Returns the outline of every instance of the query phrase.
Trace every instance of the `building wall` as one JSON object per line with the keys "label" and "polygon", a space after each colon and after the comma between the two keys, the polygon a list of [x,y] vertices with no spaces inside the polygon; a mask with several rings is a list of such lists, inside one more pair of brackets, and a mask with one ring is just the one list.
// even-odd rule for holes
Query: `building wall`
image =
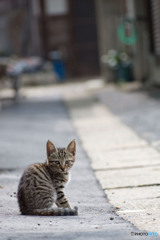
{"label": "building wall", "polygon": [[134,17],[136,22],[136,26],[137,34],[138,38],[136,43],[134,47],[133,48],[133,62],[134,66],[135,80],[138,80],[143,82],[148,81],[148,79],[150,74],[149,69],[150,53],[149,44],[150,46],[149,33],[148,25],[147,8],[146,1],[144,0],[138,1],[140,0],[132,0],[134,5]]}
{"label": "building wall", "polygon": [[151,84],[155,85],[160,85],[160,44],[160,1],[148,0],[150,5],[149,6],[148,16],[150,23],[149,21],[150,39],[150,50],[149,61],[150,77],[149,79]]}
{"label": "building wall", "polygon": [[0,34],[0,55],[7,55],[9,54],[11,50],[10,48],[9,27],[9,17],[7,16],[1,15],[0,20],[0,32],[4,34]]}
{"label": "building wall", "polygon": [[[107,54],[108,50],[113,49],[120,51],[126,51],[130,56],[132,60],[133,65],[134,79],[136,80],[143,81],[148,78],[149,74],[149,70],[148,72],[150,61],[151,61],[149,49],[149,34],[147,21],[146,0],[137,1],[139,0],[122,0],[118,1],[108,0],[96,0],[97,10],[97,16],[99,39],[99,46],[100,52],[99,50],[100,59],[103,54]],[[135,19],[136,28],[138,36],[138,39],[135,45],[130,46],[126,46],[122,43],[120,41],[117,33],[118,27],[123,17],[129,17]],[[114,80],[114,75],[112,71],[107,68],[108,67],[101,62],[101,69],[103,75],[107,81]]]}
{"label": "building wall", "polygon": [[[124,15],[125,10],[124,5],[124,1],[122,0],[118,1],[108,0],[96,0],[97,20],[98,30],[99,54],[100,60],[103,55],[107,54],[110,49],[121,50],[125,47],[123,45],[119,40],[117,34],[118,23],[119,24],[120,23],[122,15]],[[114,77],[113,72],[109,70],[109,69],[106,65],[101,62],[101,70],[102,74],[107,81],[113,81]]]}

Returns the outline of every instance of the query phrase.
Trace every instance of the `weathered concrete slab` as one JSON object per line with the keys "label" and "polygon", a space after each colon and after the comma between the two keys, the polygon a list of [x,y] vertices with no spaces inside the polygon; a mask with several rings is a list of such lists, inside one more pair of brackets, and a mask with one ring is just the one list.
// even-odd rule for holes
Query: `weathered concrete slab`
{"label": "weathered concrete slab", "polygon": [[103,189],[118,188],[136,187],[140,187],[144,185],[153,185],[160,184],[160,166],[154,166],[152,167],[143,167],[145,168],[138,167],[140,168],[122,169],[111,170],[107,171],[108,170],[101,171],[96,171],[95,173],[101,184]]}
{"label": "weathered concrete slab", "polygon": [[[68,104],[74,124],[83,145],[83,146],[91,160],[92,165],[98,180],[103,189],[107,189],[105,192],[110,202],[117,208],[116,211],[122,217],[132,222],[142,230],[154,231],[160,233],[159,198],[160,194],[159,190],[159,186],[151,187],[152,185],[160,183],[160,153],[150,146],[144,139],[140,138],[137,134],[124,124],[105,107],[97,103],[93,99],[91,104],[85,106],[85,101],[80,102],[78,107],[76,103],[76,95],[75,97],[75,101],[68,101]],[[92,100],[88,100],[87,104]]]}
{"label": "weathered concrete slab", "polygon": [[[138,226],[138,228],[143,229],[148,229],[152,232],[156,231],[160,231],[159,221],[160,215],[159,211],[156,210],[159,209],[160,205],[159,198],[160,200],[160,190],[159,186],[155,186],[153,187],[133,188],[110,190],[106,190],[105,192],[112,203],[116,208],[116,212],[121,216],[124,218],[129,220]],[[142,220],[137,222],[137,218]]]}
{"label": "weathered concrete slab", "polygon": [[[148,144],[144,140],[139,138],[137,134],[136,134],[128,127],[123,125],[120,120],[112,115],[109,111],[105,111],[101,105],[97,103],[93,104],[93,101],[87,109],[87,106],[85,105],[85,101],[82,101],[80,106],[80,102],[78,107],[75,101],[75,105],[69,103],[72,110],[71,112],[72,116],[75,120],[74,123],[77,129],[78,134],[80,135],[84,143],[84,147],[86,147],[92,151],[93,147],[100,151],[105,149],[108,150],[125,148],[146,146],[144,145]],[[76,117],[75,111],[78,115]],[[97,112],[99,108],[99,113]],[[82,118],[83,116],[83,122]],[[87,111],[88,108],[88,112]]]}
{"label": "weathered concrete slab", "polygon": [[113,169],[136,167],[140,167],[147,166],[156,165],[160,164],[160,160],[159,153],[154,149],[148,146],[144,146],[146,147],[133,148],[116,150],[114,151],[103,151],[103,155],[102,153],[97,151],[96,153],[90,151],[89,154],[91,156],[92,160],[92,166],[94,170],[109,169]]}
{"label": "weathered concrete slab", "polygon": [[[160,196],[160,187],[158,186],[152,186],[154,187],[129,188],[119,189],[105,190],[105,192],[109,198],[115,206],[119,206],[121,208],[120,209],[116,211],[124,211],[134,210],[138,212],[138,210],[144,210],[148,213],[150,213],[157,208],[159,208],[160,204],[159,200]],[[124,197],[125,195],[125,199]]]}

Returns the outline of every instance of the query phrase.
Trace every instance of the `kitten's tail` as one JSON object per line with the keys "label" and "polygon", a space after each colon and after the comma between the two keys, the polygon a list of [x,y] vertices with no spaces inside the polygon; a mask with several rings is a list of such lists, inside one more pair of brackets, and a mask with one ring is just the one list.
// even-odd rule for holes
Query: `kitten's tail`
{"label": "kitten's tail", "polygon": [[31,215],[44,216],[77,216],[78,214],[78,208],[76,207],[73,208],[75,209],[65,208],[60,208],[44,209],[38,209],[32,210],[27,213],[27,215]]}

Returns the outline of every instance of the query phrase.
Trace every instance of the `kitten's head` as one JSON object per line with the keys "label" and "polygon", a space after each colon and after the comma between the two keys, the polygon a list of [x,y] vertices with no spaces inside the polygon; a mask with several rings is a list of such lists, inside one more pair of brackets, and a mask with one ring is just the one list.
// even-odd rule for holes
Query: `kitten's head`
{"label": "kitten's head", "polygon": [[54,144],[50,141],[48,139],[47,146],[47,163],[50,167],[52,169],[57,172],[62,172],[60,173],[68,172],[73,165],[75,160],[76,147],[76,143],[75,140],[72,140],[66,148],[56,148]]}

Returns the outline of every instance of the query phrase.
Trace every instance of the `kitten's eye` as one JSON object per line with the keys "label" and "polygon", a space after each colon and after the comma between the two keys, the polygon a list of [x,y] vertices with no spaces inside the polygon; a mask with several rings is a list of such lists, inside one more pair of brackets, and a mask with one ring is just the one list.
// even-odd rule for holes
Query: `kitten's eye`
{"label": "kitten's eye", "polygon": [[53,161],[57,164],[59,164],[59,161]]}
{"label": "kitten's eye", "polygon": [[65,164],[68,164],[66,165],[70,164],[70,160],[66,160]]}

